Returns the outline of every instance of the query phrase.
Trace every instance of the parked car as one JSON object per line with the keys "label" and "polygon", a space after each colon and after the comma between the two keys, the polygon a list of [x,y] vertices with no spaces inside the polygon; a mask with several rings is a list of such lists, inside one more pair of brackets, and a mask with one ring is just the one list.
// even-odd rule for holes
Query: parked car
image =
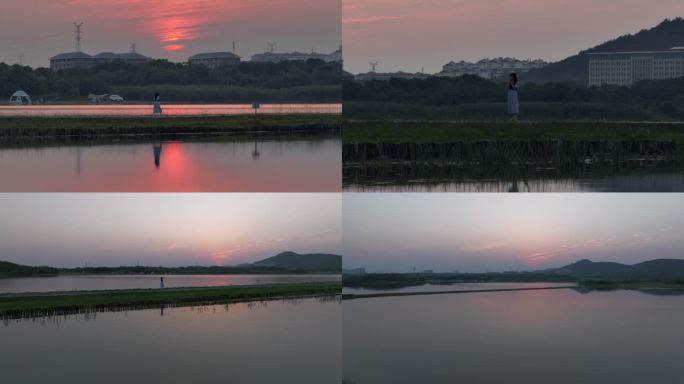
{"label": "parked car", "polygon": [[120,103],[125,101],[124,98],[118,95],[110,95],[109,98],[110,101],[113,102]]}

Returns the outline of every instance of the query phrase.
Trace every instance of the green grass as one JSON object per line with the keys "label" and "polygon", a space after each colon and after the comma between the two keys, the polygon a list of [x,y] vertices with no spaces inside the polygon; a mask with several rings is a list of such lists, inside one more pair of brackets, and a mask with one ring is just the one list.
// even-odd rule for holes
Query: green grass
{"label": "green grass", "polygon": [[153,132],[168,130],[178,133],[183,130],[191,133],[205,129],[228,131],[234,131],[283,127],[318,125],[339,125],[341,120],[340,115],[330,114],[293,114],[289,115],[263,115],[209,116],[185,117],[177,116],[121,117],[0,117],[0,136],[14,136],[24,134],[56,134],[82,131],[86,132],[119,133]]}
{"label": "green grass", "polygon": [[[506,102],[486,102],[439,106],[405,103],[401,103],[370,101],[350,101],[344,100],[345,116],[352,119],[380,120],[387,119],[446,121],[450,120],[471,121],[494,120],[504,120],[508,118]],[[672,121],[673,117],[652,109],[647,109],[637,106],[619,103],[577,102],[531,102],[523,101],[521,107],[521,117],[528,120],[541,121],[570,121],[574,120],[591,121]]]}
{"label": "green grass", "polygon": [[318,295],[329,295],[341,293],[341,283],[332,282],[330,283],[313,283],[285,284],[250,286],[236,286],[185,288],[147,289],[107,291],[86,291],[70,293],[53,293],[30,295],[0,295],[0,317],[11,318],[111,310],[126,308],[144,308],[162,305],[178,305],[198,303],[232,302]]}
{"label": "green grass", "polygon": [[493,121],[473,122],[445,121],[441,122],[431,121],[386,121],[346,121],[342,123],[342,135],[344,143],[418,143],[427,142],[434,143],[477,140],[673,140],[684,143],[684,123],[647,123],[613,122],[512,122]]}

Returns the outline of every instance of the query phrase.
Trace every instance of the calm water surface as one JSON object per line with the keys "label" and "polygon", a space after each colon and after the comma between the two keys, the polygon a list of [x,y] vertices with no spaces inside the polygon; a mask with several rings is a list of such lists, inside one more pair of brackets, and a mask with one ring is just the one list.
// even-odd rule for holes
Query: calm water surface
{"label": "calm water surface", "polygon": [[[159,288],[161,275],[76,275],[74,276],[39,277],[5,278],[0,278],[0,293],[42,292],[59,291],[88,290],[137,289]],[[242,285],[269,284],[341,281],[340,275],[164,275],[165,287],[192,287]]]}
{"label": "calm water surface", "polygon": [[653,295],[632,291],[599,292],[581,293],[573,289],[565,290],[481,293],[351,300],[344,302],[343,329],[344,340],[343,377],[356,384],[377,383],[598,383],[662,383],[673,384],[682,382],[681,347],[684,343],[684,296]]}
{"label": "calm water surface", "polygon": [[[0,116],[145,116],[152,115],[152,103],[148,105],[43,105],[21,106],[0,106]],[[254,110],[250,104],[163,104],[163,111],[165,116],[188,116],[253,114]],[[258,114],[338,114],[342,113],[342,104],[262,104]]]}
{"label": "calm water surface", "polygon": [[201,383],[339,383],[341,375],[341,304],[336,300],[304,299],[295,301],[278,301],[195,307],[156,309],[16,321],[0,322],[0,364],[3,382],[12,383]]}
{"label": "calm water surface", "polygon": [[305,140],[271,140],[216,142],[194,142],[168,141],[140,144],[86,145],[28,148],[0,148],[0,191],[11,192],[70,192],[74,191],[131,192],[196,192],[339,192],[341,188],[341,151],[339,138]]}

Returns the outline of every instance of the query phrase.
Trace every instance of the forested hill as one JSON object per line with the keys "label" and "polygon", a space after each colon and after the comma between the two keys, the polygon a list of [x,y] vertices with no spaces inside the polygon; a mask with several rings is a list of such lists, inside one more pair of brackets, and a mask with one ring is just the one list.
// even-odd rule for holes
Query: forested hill
{"label": "forested hill", "polygon": [[610,278],[637,279],[684,279],[684,259],[661,259],[651,260],[632,265],[628,265],[614,262],[595,262],[585,259],[557,269],[553,271],[555,274],[564,275],[580,279],[593,278],[612,279]]}
{"label": "forested hill", "polygon": [[342,268],[342,258],[340,255],[328,254],[299,254],[294,252],[288,251],[251,264],[256,267],[261,267],[282,268],[288,270],[324,271],[331,272],[340,272]]}
{"label": "forested hill", "polygon": [[54,268],[41,266],[37,267],[21,265],[5,261],[0,261],[0,277],[14,277],[27,276],[50,275],[55,275],[58,273],[58,269]]}
{"label": "forested hill", "polygon": [[583,53],[598,52],[609,52],[649,50],[668,50],[674,47],[684,46],[684,19],[679,17],[671,20],[666,20],[651,29],[645,29],[635,34],[628,34],[617,38],[581,52],[577,55],[571,56],[565,59],[542,68],[531,71],[525,75],[525,80],[539,82],[550,82],[569,81],[585,83],[588,81],[588,57]]}

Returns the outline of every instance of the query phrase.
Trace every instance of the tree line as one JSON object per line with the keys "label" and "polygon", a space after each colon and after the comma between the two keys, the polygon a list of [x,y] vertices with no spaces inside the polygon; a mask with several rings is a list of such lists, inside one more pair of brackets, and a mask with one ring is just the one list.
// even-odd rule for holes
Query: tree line
{"label": "tree line", "polygon": [[214,69],[199,65],[191,66],[170,62],[166,60],[154,60],[142,66],[134,66],[119,62],[103,64],[90,69],[71,69],[54,72],[47,68],[38,68],[0,63],[0,97],[7,98],[17,90],[24,90],[35,99],[58,100],[83,98],[90,94],[110,94],[122,89],[151,89],[157,86],[215,87],[253,89],[265,89],[273,92],[290,88],[310,88],[327,89],[341,86],[342,64],[314,59],[304,61],[285,61],[277,63],[263,62],[244,62],[237,65],[227,65]]}
{"label": "tree line", "polygon": [[[474,75],[465,75],[460,77],[432,77],[425,79],[404,79],[394,78],[388,81],[357,82],[348,80],[343,83],[343,98],[345,102],[350,102],[360,105],[366,103],[406,104],[419,106],[442,107],[497,103],[506,103],[507,89],[505,82],[488,80]],[[519,94],[521,103],[539,104],[544,103],[580,103],[584,105],[618,105],[649,111],[675,119],[684,118],[684,78],[677,79],[640,81],[630,87],[607,85],[590,87],[572,82],[521,82]]]}

